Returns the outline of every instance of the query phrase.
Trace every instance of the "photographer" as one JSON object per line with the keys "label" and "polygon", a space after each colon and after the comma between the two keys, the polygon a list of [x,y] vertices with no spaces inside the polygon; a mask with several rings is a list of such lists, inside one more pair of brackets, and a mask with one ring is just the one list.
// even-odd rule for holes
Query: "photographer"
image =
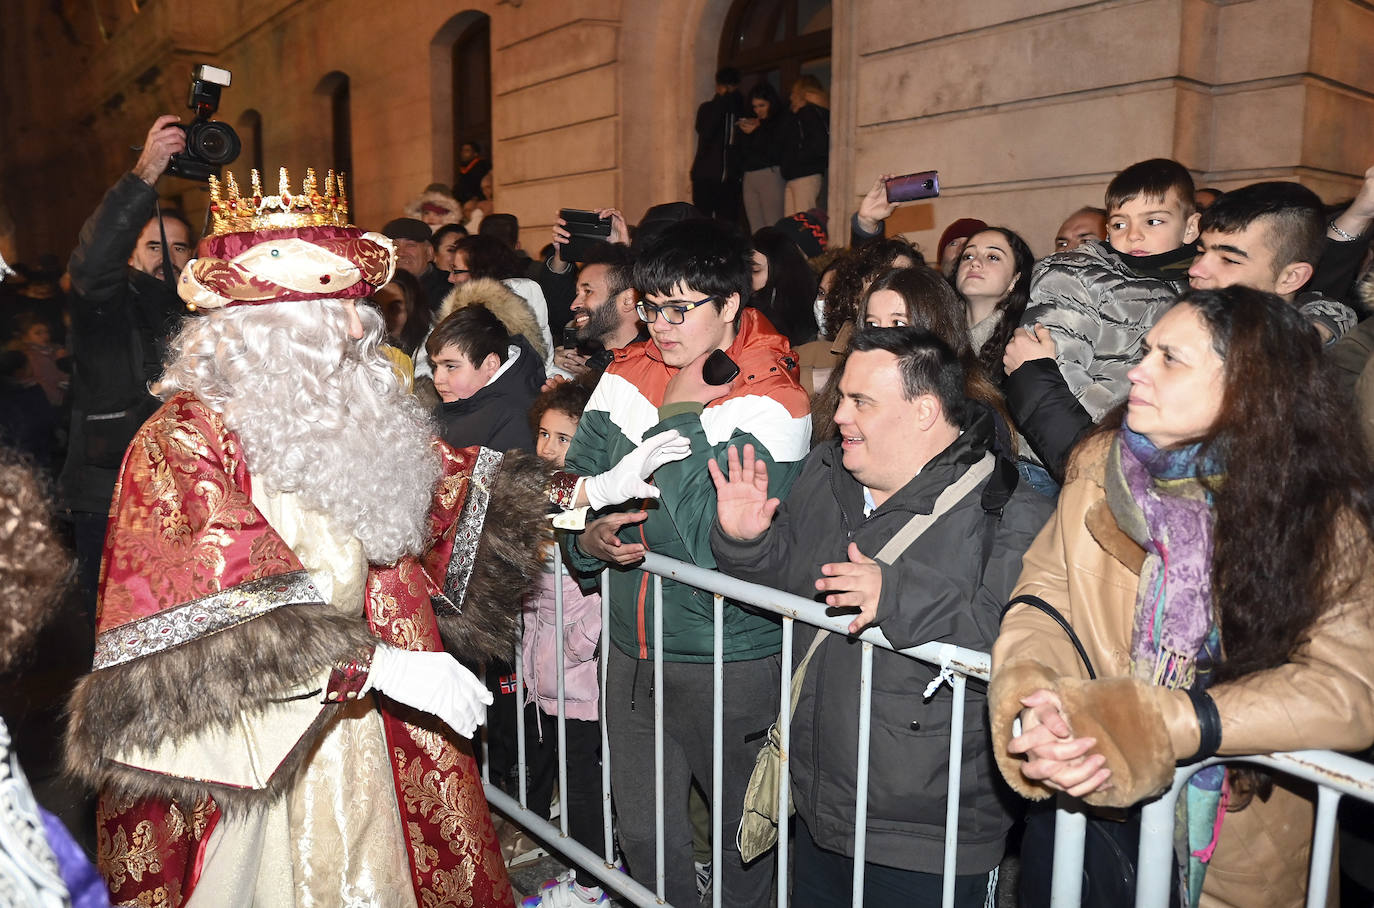
{"label": "photographer", "polygon": [[[179,326],[186,310],[173,288],[194,247],[191,229],[181,214],[165,211],[158,218],[156,182],[167,168],[171,155],[185,151],[186,138],[176,115],[163,115],[152,124],[137,162],[109,191],[84,225],[69,264],[73,293],[70,350],[73,364],[71,429],[68,455],[60,480],[62,502],[74,523],[79,575],[93,610],[107,516],[118,467],[133,434],[158,405],[147,384],[158,376],[165,343]],[[170,261],[172,273],[166,275],[163,261]]]}

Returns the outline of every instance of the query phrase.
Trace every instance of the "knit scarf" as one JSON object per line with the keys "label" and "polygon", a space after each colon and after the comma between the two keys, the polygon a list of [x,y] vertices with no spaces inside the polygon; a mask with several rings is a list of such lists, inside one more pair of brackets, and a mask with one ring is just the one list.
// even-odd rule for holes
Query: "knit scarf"
{"label": "knit scarf", "polygon": [[[1216,480],[1224,475],[1220,463],[1202,458],[1199,445],[1160,450],[1145,437],[1123,426],[1113,443],[1106,471],[1107,501],[1120,528],[1146,551],[1135,602],[1130,656],[1133,675],[1142,680],[1171,689],[1207,688],[1220,655],[1220,631],[1212,604],[1211,571],[1214,519],[1211,496],[1201,479]],[[1228,794],[1224,767],[1217,765],[1198,772],[1190,779],[1185,798],[1179,798],[1175,842],[1185,903],[1196,907],[1224,813]]]}

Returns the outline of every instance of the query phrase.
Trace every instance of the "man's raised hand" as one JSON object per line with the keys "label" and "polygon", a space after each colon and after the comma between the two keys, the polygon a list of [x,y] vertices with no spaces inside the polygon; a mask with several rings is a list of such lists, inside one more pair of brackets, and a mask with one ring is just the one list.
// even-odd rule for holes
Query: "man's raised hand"
{"label": "man's raised hand", "polygon": [[769,497],[766,461],[756,457],[753,444],[745,444],[742,461],[736,447],[732,445],[727,448],[727,476],[713,460],[708,461],[708,470],[716,489],[717,507],[717,519],[723,532],[729,537],[741,541],[753,540],[769,529],[780,502],[778,498]]}
{"label": "man's raised hand", "polygon": [[166,171],[171,155],[185,151],[187,134],[180,127],[179,117],[175,115],[162,115],[154,123],[148,133],[139,157],[133,169],[133,173],[149,185],[155,185],[158,178]]}

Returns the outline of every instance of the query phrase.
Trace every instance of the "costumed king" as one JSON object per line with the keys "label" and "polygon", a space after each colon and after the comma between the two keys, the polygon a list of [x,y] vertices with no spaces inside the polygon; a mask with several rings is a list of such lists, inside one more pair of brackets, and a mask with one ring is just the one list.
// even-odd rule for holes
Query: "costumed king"
{"label": "costumed king", "polygon": [[[186,321],[155,391],[165,402],[140,430],[125,455],[105,546],[94,667],[73,692],[67,747],[68,769],[98,789],[98,863],[116,904],[172,906],[511,906],[513,899],[468,739],[483,720],[490,695],[449,653],[480,661],[514,651],[522,596],[538,574],[539,541],[547,534],[550,476],[533,459],[476,448],[454,450],[435,438],[431,421],[379,348],[385,329],[379,312],[358,302],[391,280],[396,254],[388,238],[349,226],[342,179],[306,177],[300,194],[290,192],[283,167],[278,195],[263,195],[254,171],[251,197],[211,181],[211,230],[180,277],[179,294],[201,316]],[[615,477],[594,477],[576,485],[644,492],[643,477],[682,444],[658,439]]]}

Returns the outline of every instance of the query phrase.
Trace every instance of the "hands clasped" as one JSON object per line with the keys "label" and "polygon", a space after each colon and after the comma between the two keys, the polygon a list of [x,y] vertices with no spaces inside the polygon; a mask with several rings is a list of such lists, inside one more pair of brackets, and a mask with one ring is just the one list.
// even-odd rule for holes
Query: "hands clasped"
{"label": "hands clasped", "polygon": [[1021,699],[1021,733],[1009,742],[1008,751],[1014,754],[1024,754],[1027,761],[1020,770],[1029,779],[1043,782],[1047,787],[1079,798],[1110,787],[1111,770],[1107,768],[1105,755],[1089,753],[1098,743],[1093,737],[1074,737],[1063,713],[1060,698],[1052,691],[1041,689]]}

